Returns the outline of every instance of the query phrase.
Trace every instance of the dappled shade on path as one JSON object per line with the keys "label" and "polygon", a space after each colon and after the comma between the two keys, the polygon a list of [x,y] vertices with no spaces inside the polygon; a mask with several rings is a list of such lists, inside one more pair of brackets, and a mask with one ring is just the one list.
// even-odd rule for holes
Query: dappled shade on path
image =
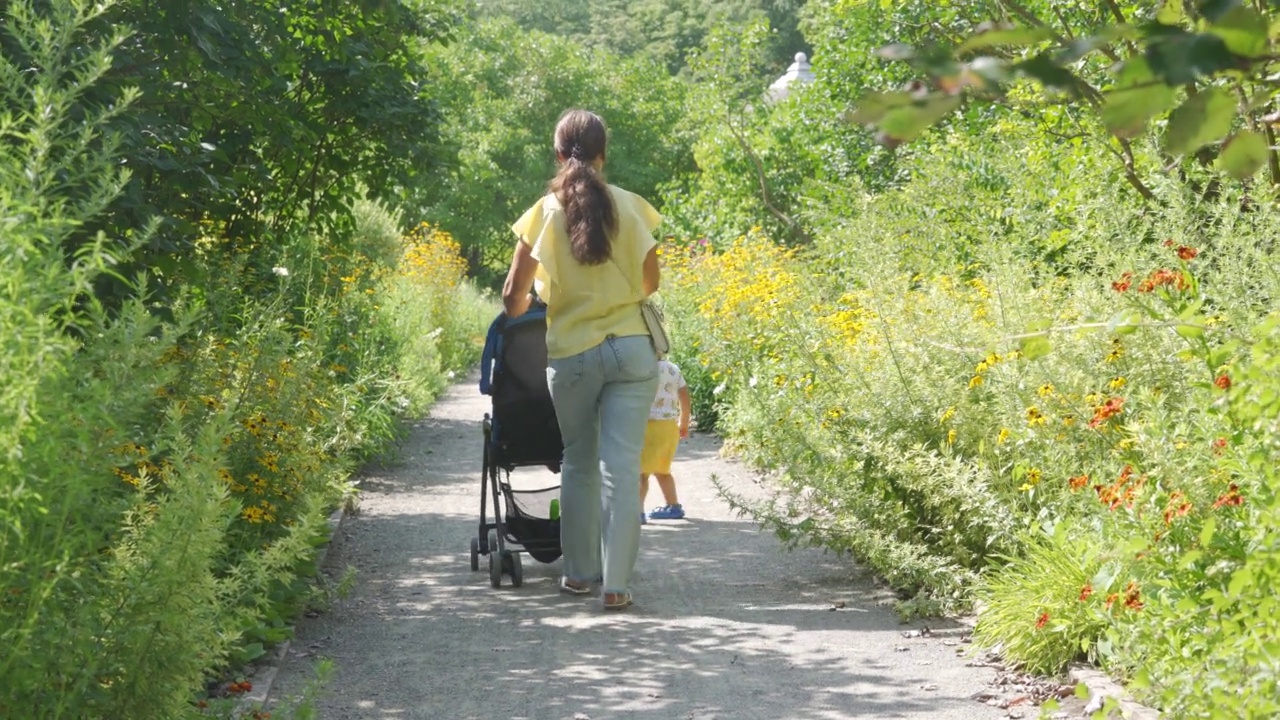
{"label": "dappled shade on path", "polygon": [[[359,579],[350,597],[302,625],[272,694],[275,699],[299,691],[315,658],[332,657],[338,670],[319,704],[321,718],[523,719],[614,718],[761,718],[997,718],[1004,714],[968,699],[990,678],[990,670],[968,667],[955,650],[961,630],[932,623],[932,637],[906,639],[884,591],[845,560],[812,551],[785,553],[776,539],[733,515],[708,482],[711,473],[743,493],[760,493],[747,471],[720,458],[714,438],[697,437],[680,449],[674,469],[690,520],[646,525],[635,581],[636,606],[626,613],[604,614],[595,600],[564,597],[555,591],[560,564],[544,565],[525,557],[525,586],[490,589],[486,572],[470,572],[465,549],[477,523],[480,464],[480,419],[487,407],[470,383],[453,388],[404,443],[401,462],[367,471],[360,513],[348,518],[328,563],[331,573],[354,565]],[[543,486],[559,482],[556,476],[533,470],[517,472],[515,485]]]}

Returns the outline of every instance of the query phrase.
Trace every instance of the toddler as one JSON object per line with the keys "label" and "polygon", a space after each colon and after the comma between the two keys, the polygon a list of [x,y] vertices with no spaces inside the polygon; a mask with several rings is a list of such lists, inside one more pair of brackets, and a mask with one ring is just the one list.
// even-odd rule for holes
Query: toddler
{"label": "toddler", "polygon": [[[640,462],[640,496],[642,509],[648,489],[650,475],[655,476],[666,504],[650,512],[646,518],[658,520],[684,519],[685,514],[677,496],[671,465],[680,439],[688,437],[691,408],[690,394],[681,372],[676,365],[665,359],[659,361],[659,380],[657,392],[650,410]],[[647,521],[642,510],[642,523]]]}

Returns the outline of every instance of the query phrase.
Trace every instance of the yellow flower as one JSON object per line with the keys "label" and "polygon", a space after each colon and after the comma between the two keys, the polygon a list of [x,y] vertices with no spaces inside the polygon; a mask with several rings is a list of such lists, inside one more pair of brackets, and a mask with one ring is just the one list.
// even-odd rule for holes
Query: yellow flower
{"label": "yellow flower", "polygon": [[1054,386],[1050,383],[1045,383],[1038,388],[1037,393],[1041,398],[1051,398],[1056,393]]}
{"label": "yellow flower", "polygon": [[1119,390],[1124,387],[1126,383],[1126,378],[1118,376],[1109,381],[1109,387],[1113,390]]}
{"label": "yellow flower", "polygon": [[968,389],[974,389],[981,385],[985,379],[980,375],[974,375],[970,380],[968,384]]}
{"label": "yellow flower", "polygon": [[1008,428],[1002,427],[999,432],[997,436],[997,444],[1003,444],[1009,438],[1011,433]]}
{"label": "yellow flower", "polygon": [[949,406],[944,412],[941,417],[939,421],[940,424],[944,424],[950,420],[954,416],[956,412],[956,408],[953,406]]}
{"label": "yellow flower", "polygon": [[1031,406],[1026,409],[1025,413],[1027,423],[1031,426],[1042,425],[1046,423],[1047,419],[1039,409],[1035,406]]}
{"label": "yellow flower", "polygon": [[948,431],[946,441],[948,445],[954,444],[957,435],[957,431],[953,428]]}

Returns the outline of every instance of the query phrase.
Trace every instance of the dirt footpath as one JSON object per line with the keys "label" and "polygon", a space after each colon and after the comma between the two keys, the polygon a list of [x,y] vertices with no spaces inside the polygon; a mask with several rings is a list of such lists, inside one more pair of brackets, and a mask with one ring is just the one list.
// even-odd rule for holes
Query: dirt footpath
{"label": "dirt footpath", "polygon": [[[555,591],[561,563],[543,565],[525,557],[523,588],[491,589],[484,557],[480,573],[469,570],[467,547],[477,524],[482,440],[479,422],[489,405],[471,379],[451,389],[407,438],[399,465],[366,471],[358,513],[347,517],[325,566],[336,575],[351,565],[359,571],[354,591],[327,613],[302,623],[270,694],[273,700],[299,693],[318,657],[333,659],[337,670],[318,706],[323,720],[390,718],[432,720],[550,720],[631,718],[661,720],[833,720],[851,718],[1002,719],[1007,713],[970,698],[983,692],[995,671],[966,665],[961,628],[933,622],[926,637],[898,621],[883,590],[848,562],[817,551],[785,552],[775,538],[732,514],[708,482],[712,474],[740,493],[761,492],[749,470],[719,457],[717,439],[699,435],[681,446],[674,470],[689,520],[647,524],[633,587],[637,604],[628,612],[604,614],[595,600],[565,597]],[[560,479],[544,470],[528,470],[512,477],[517,488],[556,485]],[[661,504],[655,484],[648,505]]]}

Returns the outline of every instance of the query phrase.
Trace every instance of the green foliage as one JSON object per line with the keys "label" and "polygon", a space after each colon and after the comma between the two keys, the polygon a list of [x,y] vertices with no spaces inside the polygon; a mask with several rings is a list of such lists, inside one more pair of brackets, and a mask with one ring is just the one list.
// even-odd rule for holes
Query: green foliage
{"label": "green foliage", "polygon": [[1099,601],[1111,592],[1114,575],[1098,565],[1096,546],[1075,541],[1062,524],[1051,533],[1033,538],[1025,545],[1025,552],[986,578],[977,596],[982,612],[973,637],[976,643],[988,647],[999,645],[1004,656],[1032,673],[1057,673],[1070,662],[1095,654],[1096,643],[1108,629],[1110,617]]}
{"label": "green foliage", "polygon": [[511,18],[523,29],[565,36],[577,44],[626,56],[642,56],[656,61],[673,74],[681,71],[691,53],[703,45],[707,37],[718,29],[739,29],[761,19],[766,21],[777,30],[770,42],[772,65],[783,68],[795,53],[807,49],[798,27],[804,0],[641,0],[634,2],[607,0],[533,2],[529,0],[496,0],[492,2],[477,0],[476,9],[481,16]]}
{"label": "green foliage", "polygon": [[929,83],[898,91],[865,95],[853,120],[879,128],[881,142],[891,146],[916,139],[922,131],[952,114],[965,98],[1002,99],[1022,80],[1034,81],[1051,93],[1066,93],[1073,103],[1094,112],[1117,141],[1117,156],[1127,164],[1129,182],[1149,200],[1155,197],[1132,167],[1134,153],[1128,142],[1171,108],[1163,132],[1163,150],[1170,156],[1209,165],[1220,146],[1239,145],[1218,165],[1231,175],[1245,180],[1270,161],[1272,184],[1280,182],[1280,166],[1265,149],[1274,139],[1264,112],[1274,99],[1274,35],[1264,6],[1233,2],[1163,3],[1157,13],[1145,3],[1126,4],[1110,3],[1110,15],[1077,25],[1062,9],[1013,4],[1007,10],[1020,25],[983,23],[971,29],[966,40],[947,37],[944,45],[934,44],[938,37],[900,40],[881,49],[881,58],[906,62],[929,77]]}
{"label": "green foliage", "polygon": [[[45,718],[174,718],[194,715],[205,684],[289,636],[288,625],[307,598],[315,548],[325,541],[327,513],[352,492],[346,478],[358,460],[384,448],[398,433],[398,413],[411,404],[396,368],[413,367],[422,386],[417,402],[475,357],[484,319],[461,283],[461,258],[438,265],[414,296],[436,316],[457,318],[424,344],[381,311],[392,279],[410,288],[397,216],[378,206],[327,194],[323,220],[314,197],[293,187],[272,201],[275,179],[203,193],[174,167],[142,167],[133,153],[168,152],[154,86],[145,92],[113,91],[111,80],[138,69],[118,66],[128,51],[164,45],[120,30],[114,21],[131,7],[61,1],[8,3],[0,43],[0,208],[1,332],[5,340],[0,382],[0,644],[0,715]],[[261,75],[238,95],[231,86],[248,78],[230,71],[201,88],[249,98]],[[363,61],[347,52],[328,59],[327,73],[359,76]],[[339,183],[320,175],[331,193],[377,176],[348,164]],[[182,113],[252,112],[229,99],[221,105],[184,105]],[[178,264],[155,248],[180,239],[184,251]],[[236,213],[261,200],[255,220],[236,226]],[[352,108],[330,107],[328,119],[343,127]],[[141,207],[162,217],[127,221]],[[175,95],[164,112],[179,111]]]}
{"label": "green foliage", "polygon": [[429,58],[435,69],[431,79],[445,112],[449,167],[431,186],[416,189],[409,199],[415,214],[457,237],[473,270],[483,282],[506,270],[514,242],[509,225],[542,194],[555,171],[552,138],[556,121],[566,108],[584,106],[602,115],[611,130],[606,171],[610,181],[646,197],[655,197],[658,184],[691,169],[685,140],[670,132],[684,108],[684,87],[651,61],[622,58],[606,50],[586,50],[565,38],[519,30],[512,22],[494,20],[467,27],[459,45],[435,48]]}
{"label": "green foliage", "polygon": [[[416,38],[435,39],[445,34],[452,11],[447,3],[294,1],[284,13],[277,2],[159,4],[128,0],[115,3],[95,21],[103,28],[128,28],[131,34],[114,50],[112,68],[83,101],[87,106],[104,106],[119,88],[137,88],[144,100],[118,122],[121,161],[133,171],[127,188],[87,230],[103,229],[113,238],[126,238],[152,220],[159,222],[132,267],[164,269],[164,285],[192,269],[185,264],[198,237],[216,235],[264,269],[272,246],[300,226],[333,233],[350,231],[348,206],[360,183],[385,195],[395,183],[427,176],[438,166],[436,133],[441,121],[436,105],[416,79],[426,74],[415,48]],[[20,44],[5,42],[2,49],[16,60],[28,52]],[[101,294],[127,294],[127,287],[103,284]]]}

